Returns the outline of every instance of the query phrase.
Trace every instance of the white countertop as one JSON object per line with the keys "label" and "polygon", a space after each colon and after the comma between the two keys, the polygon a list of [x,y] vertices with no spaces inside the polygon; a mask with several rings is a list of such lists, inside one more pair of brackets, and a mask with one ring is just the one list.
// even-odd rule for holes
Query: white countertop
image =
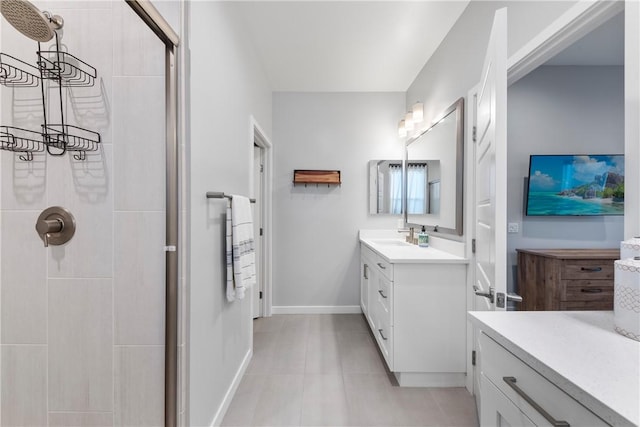
{"label": "white countertop", "polygon": [[404,240],[396,239],[368,239],[360,238],[361,242],[391,263],[459,263],[466,264],[469,260],[432,247],[420,247],[416,245],[409,244],[403,245]]}
{"label": "white countertop", "polygon": [[534,312],[469,312],[469,319],[493,339],[611,425],[640,425],[640,343],[615,332],[613,328],[613,311],[558,312],[538,311]]}

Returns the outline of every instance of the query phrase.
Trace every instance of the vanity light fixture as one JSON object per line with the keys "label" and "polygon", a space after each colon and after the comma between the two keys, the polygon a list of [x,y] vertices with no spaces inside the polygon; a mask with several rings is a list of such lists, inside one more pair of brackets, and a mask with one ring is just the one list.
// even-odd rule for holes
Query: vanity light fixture
{"label": "vanity light fixture", "polygon": [[404,124],[405,128],[408,133],[414,130],[414,125],[412,112],[408,112],[405,117]]}
{"label": "vanity light fixture", "polygon": [[424,104],[420,102],[417,102],[413,105],[412,110],[412,119],[413,123],[419,123],[423,122],[424,116]]}
{"label": "vanity light fixture", "polygon": [[400,121],[398,124],[398,136],[401,138],[403,138],[407,136],[407,131],[405,127],[405,120],[400,120]]}

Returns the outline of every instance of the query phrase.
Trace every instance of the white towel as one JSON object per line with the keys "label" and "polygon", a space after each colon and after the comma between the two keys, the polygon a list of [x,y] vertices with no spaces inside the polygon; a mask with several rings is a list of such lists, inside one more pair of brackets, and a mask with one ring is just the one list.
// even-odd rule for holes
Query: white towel
{"label": "white towel", "polygon": [[[236,298],[240,299],[244,298],[245,290],[256,283],[255,268],[255,255],[252,214],[250,202],[248,198],[242,196],[232,195],[231,209],[227,208],[227,300],[232,301]],[[229,252],[229,247],[231,247],[231,255]]]}
{"label": "white towel", "polygon": [[231,201],[229,201],[227,205],[226,214],[226,239],[225,243],[226,253],[226,292],[227,300],[230,302],[235,300],[235,293],[233,279],[233,261],[232,238],[232,214]]}

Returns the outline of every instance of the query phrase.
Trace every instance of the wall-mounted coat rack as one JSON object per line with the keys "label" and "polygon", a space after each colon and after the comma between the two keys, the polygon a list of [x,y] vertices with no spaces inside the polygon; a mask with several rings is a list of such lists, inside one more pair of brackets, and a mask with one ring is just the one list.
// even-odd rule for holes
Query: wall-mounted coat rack
{"label": "wall-mounted coat rack", "polygon": [[339,170],[294,170],[293,182],[294,186],[298,184],[304,184],[306,188],[308,184],[327,184],[328,188],[331,185],[341,185],[341,175]]}
{"label": "wall-mounted coat rack", "polygon": [[[207,192],[206,194],[206,198],[209,199],[213,198],[217,199],[226,198],[230,200],[234,197],[231,195],[226,194],[223,192]],[[253,199],[249,199],[251,203],[256,203],[256,199],[251,198]]]}

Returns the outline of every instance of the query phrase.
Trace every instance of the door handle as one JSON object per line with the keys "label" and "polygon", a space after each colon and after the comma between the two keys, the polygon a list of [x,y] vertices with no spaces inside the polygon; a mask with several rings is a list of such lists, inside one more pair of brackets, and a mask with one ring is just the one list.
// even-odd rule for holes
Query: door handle
{"label": "door handle", "polygon": [[487,298],[492,304],[494,301],[494,290],[491,286],[488,293],[484,292],[483,292],[475,285],[473,285],[473,287],[475,295]]}
{"label": "door handle", "polygon": [[389,298],[385,295],[384,294],[382,290],[378,290],[378,291],[382,298],[386,299]]}
{"label": "door handle", "polygon": [[377,263],[377,264],[380,268],[384,270],[385,269],[387,268],[381,263]]}
{"label": "door handle", "polygon": [[364,264],[363,273],[364,279],[368,279],[368,265],[366,264]]}
{"label": "door handle", "polygon": [[378,329],[378,331],[383,340],[385,340],[385,341],[389,339],[383,335],[383,329]]}
{"label": "door handle", "polygon": [[507,301],[513,301],[519,303],[521,303],[523,300],[522,296],[512,293],[507,293],[506,297],[507,299]]}

